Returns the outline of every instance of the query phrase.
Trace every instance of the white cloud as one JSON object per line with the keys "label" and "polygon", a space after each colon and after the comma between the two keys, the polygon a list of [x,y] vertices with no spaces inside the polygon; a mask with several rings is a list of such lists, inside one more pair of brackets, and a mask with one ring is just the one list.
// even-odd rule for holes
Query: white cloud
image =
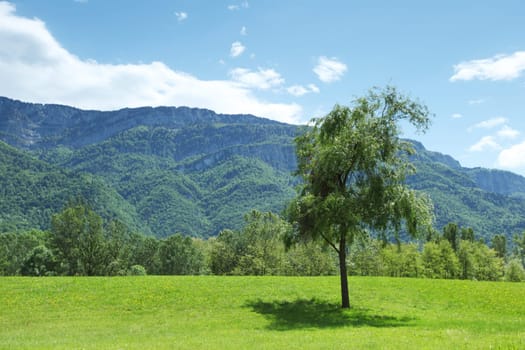
{"label": "white cloud", "polygon": [[459,113],[455,113],[451,115],[451,118],[456,119],[464,118],[463,117],[463,115]]}
{"label": "white cloud", "polygon": [[243,26],[240,31],[240,35],[245,36],[247,35],[247,28],[244,26]]}
{"label": "white cloud", "polygon": [[514,139],[520,135],[520,133],[519,131],[514,129],[507,125],[503,125],[503,127],[498,131],[498,135],[500,138],[507,139]]}
{"label": "white cloud", "polygon": [[470,105],[476,105],[484,103],[486,101],[483,99],[471,99],[473,100],[469,100],[468,103]]}
{"label": "white cloud", "polygon": [[284,80],[279,73],[272,69],[264,69],[260,68],[256,71],[244,68],[235,68],[229,72],[231,78],[245,87],[251,88],[255,88],[265,90],[282,85],[284,82]]}
{"label": "white cloud", "polygon": [[328,83],[340,80],[343,75],[347,70],[347,66],[336,58],[328,58],[324,56],[320,56],[318,60],[318,64],[313,69],[314,72],[322,82]]}
{"label": "white cloud", "polygon": [[318,93],[321,91],[320,90],[317,86],[313,84],[310,84],[306,86],[298,85],[294,85],[287,88],[288,93],[295,96],[302,96],[309,93]]}
{"label": "white cloud", "polygon": [[233,57],[237,57],[241,55],[245,50],[246,49],[241,42],[237,41],[233,43],[232,44],[230,50],[230,56]]}
{"label": "white cloud", "polygon": [[519,136],[520,132],[517,130],[513,129],[510,127],[506,125],[504,125],[497,133],[497,134],[500,138],[509,139],[514,139]]}
{"label": "white cloud", "polygon": [[198,107],[211,109],[217,112],[230,114],[247,113],[291,123],[297,123],[301,121],[302,108],[296,104],[274,103],[261,100],[255,96],[253,91],[237,82],[228,80],[202,80],[190,74],[172,69],[161,62],[153,62],[145,64],[105,64],[90,60],[81,59],[64,49],[49,32],[44,22],[38,19],[25,18],[16,15],[14,6],[6,2],[0,2],[0,95],[32,102],[65,104],[87,109],[111,110],[126,107],[153,106],[165,105]]}
{"label": "white cloud", "polygon": [[497,55],[491,58],[474,60],[462,62],[454,66],[454,70],[455,74],[450,78],[450,81],[467,80],[479,79],[480,80],[509,80],[517,78],[525,71],[525,51],[518,51],[510,55]]}
{"label": "white cloud", "polygon": [[188,18],[188,14],[185,12],[175,12],[175,16],[176,16],[178,21],[181,22],[187,19]]}
{"label": "white cloud", "polygon": [[514,145],[507,149],[502,150],[499,155],[497,160],[497,164],[502,167],[510,169],[517,169],[523,167],[525,168],[525,141]]}
{"label": "white cloud", "polygon": [[243,1],[238,5],[232,4],[227,6],[228,10],[232,11],[236,11],[241,9],[242,8],[246,9],[249,8],[249,4],[248,1]]}
{"label": "white cloud", "polygon": [[499,150],[502,148],[495,140],[493,136],[484,136],[475,144],[470,147],[469,150],[473,152],[480,152],[490,150]]}
{"label": "white cloud", "polygon": [[473,131],[471,130],[479,128],[486,129],[491,129],[495,127],[506,123],[507,122],[507,118],[501,117],[497,117],[487,120],[483,121],[474,125],[469,128],[469,131]]}

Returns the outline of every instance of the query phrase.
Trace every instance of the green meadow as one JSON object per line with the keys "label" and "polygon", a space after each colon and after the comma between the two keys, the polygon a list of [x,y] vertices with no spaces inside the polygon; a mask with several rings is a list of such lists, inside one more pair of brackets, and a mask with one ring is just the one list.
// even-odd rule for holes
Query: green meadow
{"label": "green meadow", "polygon": [[525,349],[525,283],[515,283],[364,277],[350,277],[351,310],[340,309],[339,277],[227,277],[207,276],[167,277],[146,276],[142,277],[59,277],[39,278],[5,277],[0,279],[0,349]]}

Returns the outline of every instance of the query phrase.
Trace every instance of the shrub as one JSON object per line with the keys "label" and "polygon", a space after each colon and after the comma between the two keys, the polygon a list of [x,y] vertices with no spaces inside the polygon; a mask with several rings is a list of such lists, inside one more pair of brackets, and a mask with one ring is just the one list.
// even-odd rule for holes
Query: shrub
{"label": "shrub", "polygon": [[129,270],[129,275],[134,276],[143,276],[147,275],[146,269],[141,265],[132,265]]}
{"label": "shrub", "polygon": [[505,268],[505,280],[511,282],[520,282],[525,281],[525,270],[519,259],[511,259]]}

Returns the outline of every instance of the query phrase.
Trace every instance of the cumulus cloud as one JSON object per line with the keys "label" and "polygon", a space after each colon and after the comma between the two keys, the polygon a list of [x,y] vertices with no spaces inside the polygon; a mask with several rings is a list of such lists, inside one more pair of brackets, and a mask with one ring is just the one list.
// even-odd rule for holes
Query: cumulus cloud
{"label": "cumulus cloud", "polygon": [[243,26],[240,31],[240,35],[245,36],[247,35],[247,28],[244,26]]}
{"label": "cumulus cloud", "polygon": [[32,102],[65,104],[87,109],[109,110],[125,107],[154,106],[165,105],[198,107],[211,109],[221,113],[247,113],[291,123],[300,123],[302,108],[296,104],[273,103],[259,100],[249,88],[231,80],[202,80],[190,74],[172,69],[160,61],[146,64],[106,64],[79,58],[62,47],[51,34],[42,20],[18,16],[14,6],[6,2],[0,2],[0,95]]}
{"label": "cumulus cloud", "polygon": [[451,118],[455,119],[459,119],[463,117],[463,115],[459,113],[455,113],[451,115]]}
{"label": "cumulus cloud", "polygon": [[519,77],[525,70],[525,51],[518,51],[510,55],[497,55],[493,57],[484,59],[480,59],[462,62],[454,66],[454,74],[450,79],[452,82],[460,80],[472,80],[476,79],[483,80],[511,80]]}
{"label": "cumulus cloud", "polygon": [[490,150],[500,150],[502,147],[498,144],[493,136],[484,136],[475,144],[470,147],[469,150],[473,152],[480,152]]}
{"label": "cumulus cloud", "polygon": [[279,73],[272,69],[264,69],[260,68],[256,71],[244,68],[235,68],[230,71],[230,77],[235,81],[246,87],[253,88],[265,90],[282,85],[284,82],[284,80]]}
{"label": "cumulus cloud", "polygon": [[230,50],[230,56],[233,57],[237,57],[241,55],[245,50],[246,49],[241,42],[237,41],[233,43],[232,44]]}
{"label": "cumulus cloud", "polygon": [[306,86],[298,85],[294,85],[287,88],[287,92],[295,96],[302,96],[306,94],[313,93],[319,93],[320,89],[314,84],[310,84]]}
{"label": "cumulus cloud", "polygon": [[514,169],[525,168],[525,141],[514,145],[509,148],[502,150],[499,155],[497,161],[498,165],[502,167],[510,169]]}
{"label": "cumulus cloud", "polygon": [[188,14],[185,12],[175,12],[175,15],[178,21],[181,22],[187,19],[188,18]]}
{"label": "cumulus cloud", "polygon": [[341,79],[341,78],[347,70],[347,65],[335,58],[328,58],[324,56],[320,56],[318,60],[318,64],[313,69],[314,72],[322,82],[328,83],[336,81]]}

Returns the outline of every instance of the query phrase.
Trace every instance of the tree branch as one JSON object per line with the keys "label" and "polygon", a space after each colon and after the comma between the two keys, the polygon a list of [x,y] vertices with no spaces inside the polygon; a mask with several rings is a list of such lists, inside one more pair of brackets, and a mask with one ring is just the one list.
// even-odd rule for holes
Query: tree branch
{"label": "tree branch", "polygon": [[320,233],[320,236],[324,239],[326,243],[330,246],[338,253],[339,253],[339,250],[336,245],[332,242],[322,233]]}

